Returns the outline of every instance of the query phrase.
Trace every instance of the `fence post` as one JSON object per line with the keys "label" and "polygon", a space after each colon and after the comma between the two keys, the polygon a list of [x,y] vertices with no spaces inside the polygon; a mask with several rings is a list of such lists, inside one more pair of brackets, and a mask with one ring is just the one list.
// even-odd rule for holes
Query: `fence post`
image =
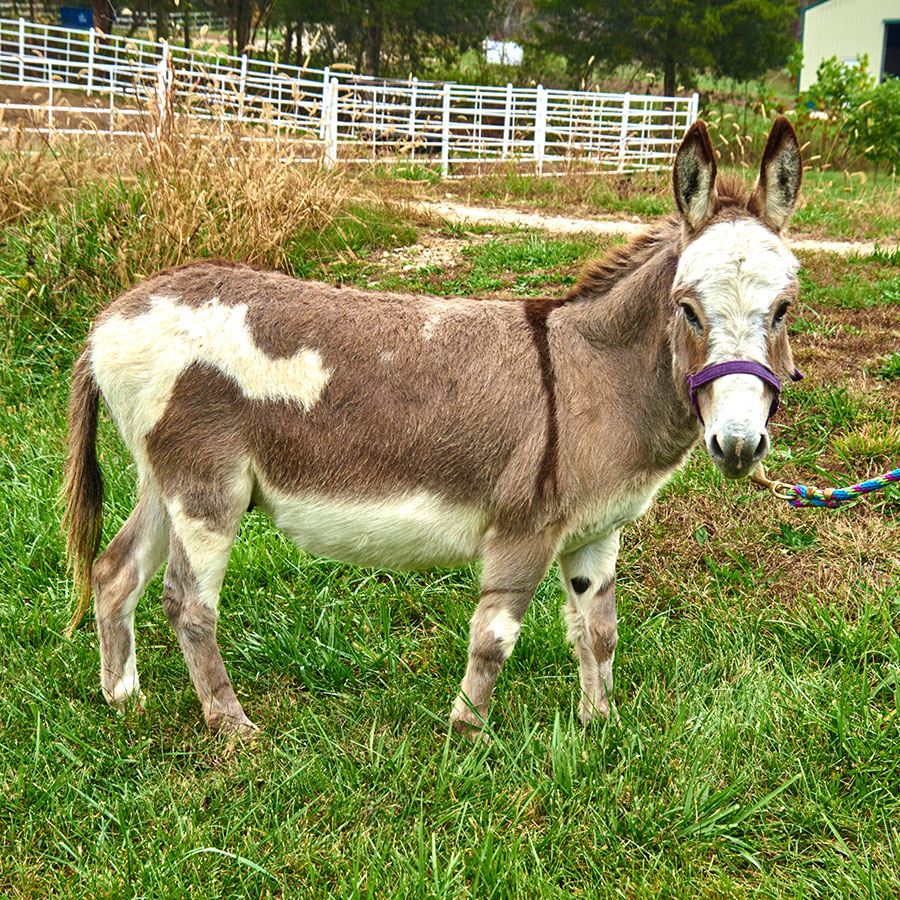
{"label": "fence post", "polygon": [[87,71],[87,97],[92,96],[94,65],[95,43],[95,30],[93,26],[89,30],[88,58]]}
{"label": "fence post", "polygon": [[167,116],[168,98],[167,93],[169,50],[168,43],[165,39],[161,41],[162,49],[161,57],[157,70],[157,83],[156,87],[158,111],[159,111],[158,132],[161,135]]}
{"label": "fence post", "polygon": [[24,69],[25,47],[25,20],[20,17],[19,20],[19,81],[24,84]]}
{"label": "fence post", "polygon": [[508,82],[506,88],[504,119],[501,157],[504,159],[508,157],[511,134],[512,106],[513,96],[513,86],[511,82]]}
{"label": "fence post", "polygon": [[243,120],[244,111],[245,95],[248,64],[248,58],[245,52],[241,58],[241,68],[239,86],[239,106],[238,108],[239,120]]}
{"label": "fence post", "polygon": [[534,141],[534,156],[537,174],[542,174],[545,151],[547,116],[547,92],[542,85],[538,85],[536,97],[536,111]]}
{"label": "fence post", "polygon": [[48,84],[48,132],[52,133],[53,127],[53,104],[54,100],[53,83],[53,71],[52,60],[48,57],[47,62]]}
{"label": "fence post", "polygon": [[328,97],[330,93],[330,68],[326,66],[323,72],[322,93],[322,99],[320,120],[319,135],[320,139],[324,139],[327,121],[328,109],[327,111]]}
{"label": "fence post", "polygon": [[624,169],[627,137],[628,123],[630,111],[630,101],[631,97],[630,92],[626,92],[623,97],[622,118],[620,130],[619,145],[619,152],[617,172],[622,172]]}
{"label": "fence post", "polygon": [[326,122],[325,141],[325,152],[324,163],[326,167],[333,167],[337,161],[338,113],[338,100],[337,96],[338,86],[337,78],[332,78],[327,92],[328,104],[328,118]]}
{"label": "fence post", "polygon": [[694,123],[698,119],[699,94],[694,91],[689,103],[689,116],[688,127]]}
{"label": "fence post", "polygon": [[449,151],[450,115],[451,87],[449,83],[445,83],[443,89],[442,130],[441,155],[441,162],[440,169],[442,177],[446,177],[449,173]]}
{"label": "fence post", "polygon": [[411,86],[410,111],[409,115],[408,132],[408,136],[411,141],[414,137],[415,131],[416,103],[417,99],[417,94],[418,78],[413,76]]}

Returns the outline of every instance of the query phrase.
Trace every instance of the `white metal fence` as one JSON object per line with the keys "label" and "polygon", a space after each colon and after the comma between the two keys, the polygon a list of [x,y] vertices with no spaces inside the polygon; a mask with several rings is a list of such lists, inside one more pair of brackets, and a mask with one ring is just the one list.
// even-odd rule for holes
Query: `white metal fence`
{"label": "white metal fence", "polygon": [[[8,108],[32,110],[32,128],[73,132],[107,130],[113,135],[135,133],[134,119],[150,103],[163,112],[174,104],[196,117],[268,123],[309,140],[310,152],[327,160],[433,158],[446,176],[458,163],[516,159],[532,161],[539,173],[549,164],[583,158],[604,168],[622,171],[668,165],[686,127],[697,118],[698,97],[665,97],[610,93],[465,85],[418,81],[391,81],[335,71],[304,69],[243,56],[237,57],[79,30],[0,19],[0,82],[23,86],[44,86],[51,92],[42,115],[26,104],[7,104]],[[58,105],[60,89],[75,89],[97,99],[80,106],[76,117],[69,105]]]}

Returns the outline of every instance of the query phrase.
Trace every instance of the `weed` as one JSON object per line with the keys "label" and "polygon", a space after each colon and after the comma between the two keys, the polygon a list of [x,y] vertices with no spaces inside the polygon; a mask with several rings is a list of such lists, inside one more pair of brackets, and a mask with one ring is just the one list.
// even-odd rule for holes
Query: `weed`
{"label": "weed", "polygon": [[881,365],[875,370],[878,377],[887,380],[895,380],[900,378],[900,353],[895,351],[883,358]]}

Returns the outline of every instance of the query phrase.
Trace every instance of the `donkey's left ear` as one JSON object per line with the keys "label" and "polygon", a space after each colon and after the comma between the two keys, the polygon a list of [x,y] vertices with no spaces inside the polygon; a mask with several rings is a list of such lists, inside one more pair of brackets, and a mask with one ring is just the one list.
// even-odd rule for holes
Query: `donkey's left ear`
{"label": "donkey's left ear", "polygon": [[775,119],[764,149],[759,177],[748,204],[748,210],[776,231],[780,233],[795,210],[802,178],[802,160],[798,140],[793,127],[786,117],[780,116]]}
{"label": "donkey's left ear", "polygon": [[689,230],[693,232],[699,231],[712,217],[716,199],[716,178],[717,170],[714,151],[704,121],[697,120],[688,130],[676,154],[673,170],[673,185],[676,204]]}

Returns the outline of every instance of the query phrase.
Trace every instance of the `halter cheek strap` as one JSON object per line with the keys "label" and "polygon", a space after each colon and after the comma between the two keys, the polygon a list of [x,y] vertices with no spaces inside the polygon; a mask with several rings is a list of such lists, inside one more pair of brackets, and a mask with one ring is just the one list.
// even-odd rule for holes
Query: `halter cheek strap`
{"label": "halter cheek strap", "polygon": [[[696,391],[702,386],[723,376],[734,374],[749,374],[758,377],[773,389],[774,395],[766,422],[766,426],[777,411],[782,385],[778,377],[767,367],[759,363],[748,360],[735,360],[707,366],[698,373],[686,376],[690,398],[696,414],[701,424],[705,424],[702,417],[696,395]],[[804,377],[796,367],[791,377],[793,381],[798,381]]]}

